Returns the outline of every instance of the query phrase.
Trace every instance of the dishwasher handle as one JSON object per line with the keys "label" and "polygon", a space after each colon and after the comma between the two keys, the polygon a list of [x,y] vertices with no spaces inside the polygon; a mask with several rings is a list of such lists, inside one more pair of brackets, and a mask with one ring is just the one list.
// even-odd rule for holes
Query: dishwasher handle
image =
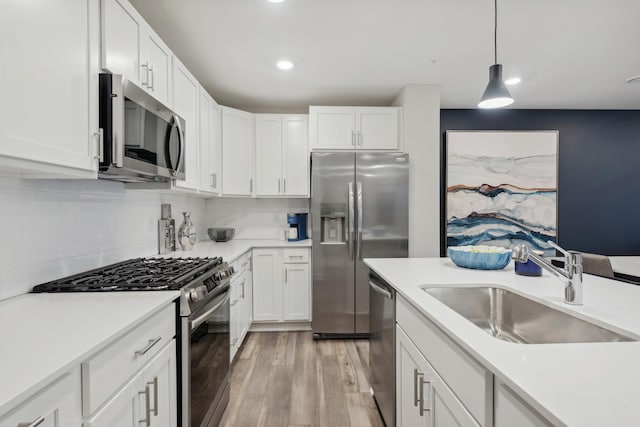
{"label": "dishwasher handle", "polygon": [[383,295],[388,299],[393,300],[393,296],[392,292],[380,286],[375,283],[370,279],[369,280],[369,284],[370,288],[379,293]]}

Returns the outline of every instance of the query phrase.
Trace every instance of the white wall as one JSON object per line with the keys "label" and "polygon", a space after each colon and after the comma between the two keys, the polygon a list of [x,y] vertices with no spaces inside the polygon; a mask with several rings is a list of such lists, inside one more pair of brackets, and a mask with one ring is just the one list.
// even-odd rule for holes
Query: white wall
{"label": "white wall", "polygon": [[160,217],[160,204],[172,203],[172,214],[178,228],[182,221],[182,211],[191,211],[193,221],[197,228],[198,240],[206,239],[205,200],[181,194],[161,194],[157,192],[124,190],[123,184],[97,180],[23,180],[0,177],[0,295],[0,300],[28,292],[35,285],[127,259],[157,254],[157,222]]}
{"label": "white wall", "polygon": [[409,224],[409,257],[438,257],[440,250],[440,156],[440,91],[438,85],[421,85],[415,84],[406,86],[398,95],[392,105],[403,107],[404,141],[404,151],[410,155]]}
{"label": "white wall", "polygon": [[207,213],[206,218],[208,227],[232,227],[236,229],[235,239],[278,239],[280,230],[286,225],[286,213],[309,212],[309,199],[255,199],[233,198],[207,199]]}

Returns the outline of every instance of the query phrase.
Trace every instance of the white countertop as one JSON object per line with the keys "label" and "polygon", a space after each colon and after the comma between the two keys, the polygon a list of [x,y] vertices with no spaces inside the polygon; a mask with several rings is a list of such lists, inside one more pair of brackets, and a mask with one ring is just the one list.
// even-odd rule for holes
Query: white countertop
{"label": "white countertop", "polygon": [[154,292],[65,293],[55,293],[27,294],[0,302],[0,415],[4,413],[63,374],[70,371],[89,356],[118,338],[180,296],[178,291],[158,291]]}
{"label": "white countertop", "polygon": [[416,259],[366,259],[365,263],[378,273],[404,297],[462,347],[554,424],[572,426],[637,426],[640,419],[640,342],[568,344],[515,344],[493,338],[464,318],[423,291],[420,286],[429,285],[494,284],[525,294],[535,300],[615,330],[630,332],[640,337],[640,286],[584,274],[584,306],[571,306],[563,303],[563,283],[546,273],[541,277],[527,277],[515,275],[512,262],[505,270],[495,271],[470,270],[457,267],[448,258]]}
{"label": "white countertop", "polygon": [[227,242],[215,242],[211,240],[197,243],[191,251],[184,251],[180,250],[167,254],[158,256],[175,258],[178,257],[223,257],[223,260],[230,263],[248,251],[254,248],[289,248],[312,247],[312,240],[308,239],[300,241],[292,242],[283,241],[275,239],[265,239],[261,240],[255,239],[233,239]]}
{"label": "white countertop", "polygon": [[610,256],[609,258],[614,272],[636,277],[640,278],[640,256]]}

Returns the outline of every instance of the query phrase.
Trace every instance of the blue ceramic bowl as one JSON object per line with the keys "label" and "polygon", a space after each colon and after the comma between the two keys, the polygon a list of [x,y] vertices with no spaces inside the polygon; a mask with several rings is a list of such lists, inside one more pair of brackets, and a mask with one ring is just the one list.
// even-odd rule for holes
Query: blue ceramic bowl
{"label": "blue ceramic bowl", "polygon": [[508,265],[511,259],[511,249],[507,249],[487,246],[459,246],[448,248],[449,257],[457,265],[464,268],[488,270],[495,270],[502,269]]}

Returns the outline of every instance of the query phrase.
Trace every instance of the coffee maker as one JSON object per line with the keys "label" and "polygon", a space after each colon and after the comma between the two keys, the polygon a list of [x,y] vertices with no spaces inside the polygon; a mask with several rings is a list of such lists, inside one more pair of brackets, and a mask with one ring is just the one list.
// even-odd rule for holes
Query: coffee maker
{"label": "coffee maker", "polygon": [[288,233],[288,240],[289,242],[304,240],[308,239],[307,230],[307,221],[308,213],[287,213],[287,221],[289,226]]}

